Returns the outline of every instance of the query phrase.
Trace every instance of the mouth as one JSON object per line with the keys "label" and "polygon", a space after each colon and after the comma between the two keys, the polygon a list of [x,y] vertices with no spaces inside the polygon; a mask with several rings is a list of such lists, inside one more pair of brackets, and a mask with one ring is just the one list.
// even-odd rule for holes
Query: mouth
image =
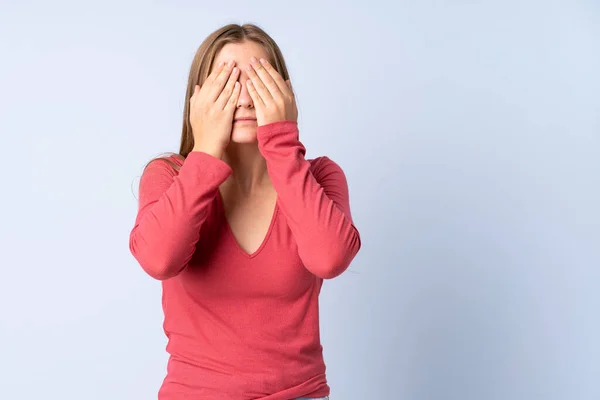
{"label": "mouth", "polygon": [[233,120],[235,121],[233,122],[255,122],[256,120],[256,118],[238,118]]}

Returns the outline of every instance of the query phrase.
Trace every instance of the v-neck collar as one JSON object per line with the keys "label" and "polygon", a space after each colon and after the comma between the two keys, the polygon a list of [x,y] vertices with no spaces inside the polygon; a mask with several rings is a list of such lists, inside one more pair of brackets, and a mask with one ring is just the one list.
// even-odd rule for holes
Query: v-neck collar
{"label": "v-neck collar", "polygon": [[267,231],[259,247],[253,252],[249,253],[242,248],[239,243],[233,232],[226,215],[224,201],[222,197],[221,193],[219,189],[217,189],[217,201],[220,211],[222,217],[222,221],[228,236],[233,241],[235,246],[242,255],[249,259],[252,259],[258,255],[266,245],[273,229],[279,213],[278,196],[276,199],[274,208],[270,223]]}

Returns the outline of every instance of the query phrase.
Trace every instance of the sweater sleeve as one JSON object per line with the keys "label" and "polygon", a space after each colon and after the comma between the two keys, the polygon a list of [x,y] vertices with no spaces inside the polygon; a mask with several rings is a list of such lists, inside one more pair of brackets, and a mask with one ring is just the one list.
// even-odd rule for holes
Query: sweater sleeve
{"label": "sweater sleeve", "polygon": [[149,275],[156,279],[163,280],[176,276],[188,265],[196,249],[201,227],[208,217],[211,202],[217,194],[218,188],[231,174],[231,168],[223,161],[203,152],[192,152],[186,158],[178,173],[163,160],[152,161],[146,168],[140,181],[139,200],[139,207],[134,227],[130,233],[129,245],[131,253]]}
{"label": "sweater sleeve", "polygon": [[349,192],[345,174],[339,166],[327,157],[321,157],[315,160],[311,171],[311,162],[305,159],[306,150],[299,140],[298,126],[296,121],[280,121],[260,126],[257,131],[259,148],[266,160],[268,172],[278,196],[278,204],[285,216],[298,247],[299,255],[305,267],[318,277],[329,279],[337,276],[345,271],[361,247],[360,235],[352,220],[349,203]]}

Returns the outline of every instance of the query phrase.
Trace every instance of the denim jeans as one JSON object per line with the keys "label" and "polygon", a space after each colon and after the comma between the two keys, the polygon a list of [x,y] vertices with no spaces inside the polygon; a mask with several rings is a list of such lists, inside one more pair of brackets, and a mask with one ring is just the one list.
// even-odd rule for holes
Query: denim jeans
{"label": "denim jeans", "polygon": [[296,400],[329,400],[329,396],[325,396],[327,397],[317,398],[311,398],[303,397],[295,399]]}

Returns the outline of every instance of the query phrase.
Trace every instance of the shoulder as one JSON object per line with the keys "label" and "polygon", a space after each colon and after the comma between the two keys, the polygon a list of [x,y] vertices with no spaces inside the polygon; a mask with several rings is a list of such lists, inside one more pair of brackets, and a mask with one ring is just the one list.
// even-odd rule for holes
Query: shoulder
{"label": "shoulder", "polygon": [[336,170],[343,171],[339,164],[327,156],[320,156],[313,159],[308,160],[311,166],[311,171],[316,172],[326,170]]}
{"label": "shoulder", "polygon": [[147,163],[144,169],[143,176],[154,176],[158,175],[169,176],[173,177],[178,175],[179,171],[185,160],[185,158],[179,154],[173,153],[154,158],[151,161]]}
{"label": "shoulder", "polygon": [[183,165],[184,158],[177,154],[170,154],[157,157],[148,162],[144,168],[140,181],[139,188],[139,200],[141,205],[148,204],[157,199],[161,194],[167,190],[174,181],[179,172],[179,168]]}
{"label": "shoulder", "polygon": [[313,175],[320,182],[329,179],[341,180],[345,181],[345,175],[340,165],[330,158],[326,156],[321,156],[316,158],[308,160],[311,166],[310,169]]}

